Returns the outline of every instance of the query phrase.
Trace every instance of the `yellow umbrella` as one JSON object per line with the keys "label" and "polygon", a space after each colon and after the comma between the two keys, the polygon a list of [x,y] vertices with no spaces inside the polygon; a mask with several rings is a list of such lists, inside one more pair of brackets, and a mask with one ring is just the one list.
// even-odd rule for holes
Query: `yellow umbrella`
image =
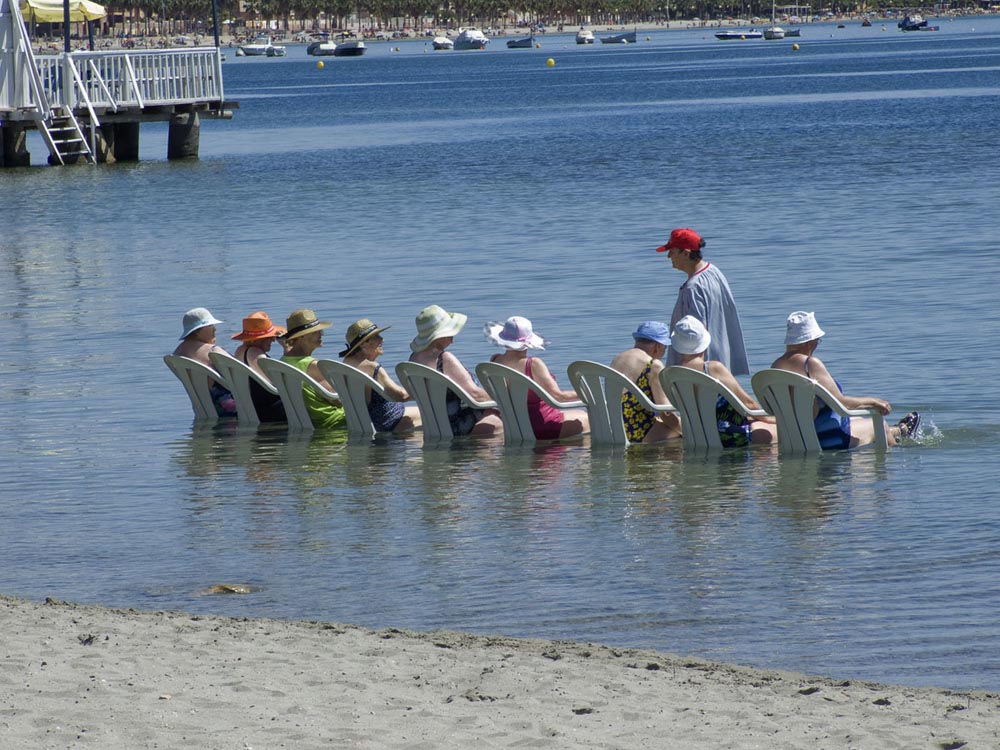
{"label": "yellow umbrella", "polygon": [[[25,20],[33,20],[40,23],[51,22],[62,22],[64,18],[64,5],[63,0],[21,0],[20,9]],[[106,17],[106,12],[103,6],[89,0],[69,0],[71,22],[89,21]]]}

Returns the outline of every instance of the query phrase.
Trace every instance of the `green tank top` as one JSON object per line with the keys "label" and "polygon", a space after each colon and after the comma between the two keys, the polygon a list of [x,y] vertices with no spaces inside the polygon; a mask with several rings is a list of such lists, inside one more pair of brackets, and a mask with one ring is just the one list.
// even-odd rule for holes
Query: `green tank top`
{"label": "green tank top", "polygon": [[[309,411],[310,417],[314,427],[328,429],[346,429],[346,419],[343,407],[335,406],[319,396],[310,388],[303,386],[304,400]],[[316,358],[309,356],[294,356],[284,355],[281,360],[304,372],[308,372],[308,367]]]}

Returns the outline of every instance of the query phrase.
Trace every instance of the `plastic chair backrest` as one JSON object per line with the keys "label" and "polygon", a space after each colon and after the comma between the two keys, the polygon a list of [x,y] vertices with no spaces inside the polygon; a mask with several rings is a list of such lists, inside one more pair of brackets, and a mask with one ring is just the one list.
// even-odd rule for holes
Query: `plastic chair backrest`
{"label": "plastic chair backrest", "polygon": [[531,423],[527,403],[527,396],[530,390],[548,404],[558,409],[579,408],[587,406],[583,401],[565,402],[555,401],[541,386],[521,372],[495,362],[484,362],[476,365],[475,371],[483,387],[496,403],[504,425],[504,444],[535,443],[536,439]]}
{"label": "plastic chair backrest", "polygon": [[723,396],[739,413],[748,418],[766,416],[766,411],[759,409],[749,410],[731,389],[717,379],[701,371],[681,366],[670,366],[660,372],[660,380],[664,391],[680,413],[683,438],[686,446],[694,448],[704,448],[719,450],[723,448],[719,432],[716,408],[718,396]]}
{"label": "plastic chair backrest", "polygon": [[677,411],[670,405],[657,405],[633,382],[620,372],[608,366],[593,361],[572,361],[567,370],[570,381],[587,408],[590,426],[592,445],[629,445],[624,425],[621,399],[624,390],[629,390],[645,408],[657,413]]}
{"label": "plastic chair backrest", "polygon": [[496,408],[494,401],[477,401],[452,379],[435,369],[421,364],[405,361],[397,364],[396,369],[397,378],[415,401],[421,414],[423,436],[425,441],[451,440],[453,436],[447,408],[447,394],[449,390],[458,395],[464,403],[475,408],[484,409]]}
{"label": "plastic chair backrest", "polygon": [[318,359],[317,364],[321,372],[338,394],[344,407],[349,436],[371,439],[377,433],[368,412],[368,388],[389,400],[384,388],[375,380],[365,373],[352,366],[334,360]]}
{"label": "plastic chair backrest", "polygon": [[216,352],[210,352],[209,358],[219,373],[226,379],[230,390],[236,402],[238,419],[241,424],[252,426],[261,424],[252,398],[250,381],[254,380],[263,388],[270,393],[278,395],[277,389],[250,367],[239,360],[227,354]]}
{"label": "plastic chair backrest", "polygon": [[228,388],[228,384],[223,375],[209,367],[195,360],[186,357],[174,355],[166,355],[162,358],[168,367],[183,384],[188,395],[196,420],[217,421],[219,417],[210,393],[210,382],[214,380],[224,387]]}
{"label": "plastic chair backrest", "polygon": [[779,449],[784,452],[797,453],[820,452],[822,448],[817,435],[814,420],[814,399],[819,398],[842,416],[869,418],[873,420],[876,449],[885,450],[888,446],[884,422],[881,414],[875,409],[849,409],[832,393],[816,381],[799,374],[773,368],[759,371],[752,376],[751,384],[756,398],[767,412],[777,419]]}
{"label": "plastic chair backrest", "polygon": [[339,402],[337,394],[328,390],[306,373],[292,365],[276,359],[262,358],[259,362],[261,368],[277,390],[284,405],[289,428],[296,430],[312,430],[314,429],[302,389],[307,387],[326,400]]}

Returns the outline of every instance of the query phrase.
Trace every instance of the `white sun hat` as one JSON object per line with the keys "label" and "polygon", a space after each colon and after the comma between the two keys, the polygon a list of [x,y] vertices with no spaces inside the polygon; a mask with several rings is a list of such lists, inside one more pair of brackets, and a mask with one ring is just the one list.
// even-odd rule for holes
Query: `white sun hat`
{"label": "white sun hat", "polygon": [[194,308],[184,313],[182,326],[183,332],[180,338],[182,340],[198,329],[211,325],[216,325],[224,322],[217,319],[205,308]]}
{"label": "white sun hat", "polygon": [[816,320],[814,312],[797,311],[790,314],[787,318],[785,344],[787,346],[801,344],[821,337],[826,334],[819,326]]}
{"label": "white sun hat", "polygon": [[681,318],[675,325],[672,333],[670,346],[679,354],[696,354],[706,351],[711,342],[711,336],[701,321],[690,314]]}
{"label": "white sun hat", "polygon": [[411,341],[410,348],[415,353],[423,351],[434,341],[438,339],[457,335],[463,328],[467,320],[467,316],[461,313],[450,313],[437,305],[430,305],[419,312],[415,320],[418,335]]}

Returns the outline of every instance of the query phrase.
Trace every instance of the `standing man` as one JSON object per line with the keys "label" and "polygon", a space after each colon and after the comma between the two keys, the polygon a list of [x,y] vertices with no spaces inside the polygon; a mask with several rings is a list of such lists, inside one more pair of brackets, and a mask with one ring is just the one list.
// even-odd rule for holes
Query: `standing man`
{"label": "standing man", "polygon": [[[673,267],[687,274],[688,279],[680,288],[670,321],[671,331],[679,319],[691,314],[704,324],[711,336],[711,344],[706,354],[706,359],[722,362],[735,375],[748,375],[750,370],[737,307],[726,278],[718,268],[703,259],[701,251],[706,242],[691,228],[673,229],[667,244],[657,248],[657,252],[667,252]],[[681,358],[670,348],[666,364],[671,365],[679,364]]]}

